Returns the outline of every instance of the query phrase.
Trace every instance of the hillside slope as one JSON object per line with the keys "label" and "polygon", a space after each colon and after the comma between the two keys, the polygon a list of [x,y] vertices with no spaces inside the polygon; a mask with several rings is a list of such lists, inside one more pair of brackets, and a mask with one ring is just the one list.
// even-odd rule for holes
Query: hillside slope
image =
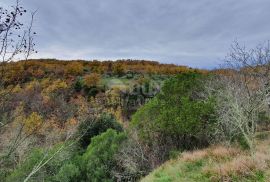
{"label": "hillside slope", "polygon": [[225,181],[257,181],[270,181],[270,140],[269,133],[260,133],[257,137],[257,141],[258,145],[253,158],[246,152],[237,148],[230,148],[222,146],[214,146],[203,150],[199,150],[191,152],[185,152],[179,155],[177,159],[173,159],[167,162],[140,181],[145,182],[192,182]]}

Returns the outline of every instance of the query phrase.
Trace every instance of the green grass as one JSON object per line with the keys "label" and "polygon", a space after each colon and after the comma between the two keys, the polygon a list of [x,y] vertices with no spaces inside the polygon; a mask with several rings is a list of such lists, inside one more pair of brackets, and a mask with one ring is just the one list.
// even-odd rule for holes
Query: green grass
{"label": "green grass", "polygon": [[177,181],[182,182],[180,181],[187,182],[195,182],[199,181],[206,182],[210,181],[207,177],[206,175],[201,173],[202,168],[205,166],[206,162],[205,160],[201,160],[193,162],[178,162],[178,160],[174,160],[168,162],[153,172],[148,176],[141,181],[146,182],[179,182]]}
{"label": "green grass", "polygon": [[[121,77],[113,76],[111,77],[103,77],[100,82],[99,84],[102,85],[106,86],[107,88],[111,88],[115,87],[128,89],[132,90],[134,85],[137,84],[137,78],[139,76],[132,78],[129,79],[125,77]],[[152,83],[154,82],[153,86],[162,85],[164,81],[165,80],[169,77],[164,77],[161,75],[153,75],[155,76],[144,75],[144,77],[150,79]]]}
{"label": "green grass", "polygon": [[[205,160],[201,160],[193,162],[171,161],[165,164],[148,175],[148,176],[141,180],[143,182],[210,182],[215,181],[213,177],[209,175],[208,175],[203,172],[203,168],[206,166],[211,165],[209,159],[203,159]],[[248,176],[243,177],[236,176],[232,176],[230,177],[233,182],[265,182],[266,178],[264,172],[260,171],[256,171],[255,174]],[[215,180],[218,181],[220,180]]]}

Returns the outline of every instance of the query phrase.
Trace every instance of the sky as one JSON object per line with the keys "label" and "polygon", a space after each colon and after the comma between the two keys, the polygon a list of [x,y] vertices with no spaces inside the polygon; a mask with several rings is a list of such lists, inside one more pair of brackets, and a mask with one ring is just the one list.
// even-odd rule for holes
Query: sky
{"label": "sky", "polygon": [[[270,0],[21,0],[21,4],[29,11],[33,11],[37,10],[34,23],[34,28],[37,33],[36,42],[38,53],[33,55],[35,58],[82,59],[90,60],[95,59],[104,60],[129,59],[138,59],[155,60],[164,63],[171,63],[200,68],[214,68],[221,64],[228,52],[233,41],[238,40],[241,44],[251,48],[260,43],[270,40],[270,25],[269,21],[270,15]],[[0,0],[0,7],[6,7],[14,4],[15,0]]]}

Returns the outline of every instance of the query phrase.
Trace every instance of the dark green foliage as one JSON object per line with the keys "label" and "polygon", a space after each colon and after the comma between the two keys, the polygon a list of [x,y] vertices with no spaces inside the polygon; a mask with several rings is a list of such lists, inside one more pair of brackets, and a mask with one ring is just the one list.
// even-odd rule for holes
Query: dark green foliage
{"label": "dark green foliage", "polygon": [[74,84],[74,88],[76,92],[80,92],[82,90],[84,83],[83,84],[83,79],[80,77],[79,76]]}
{"label": "dark green foliage", "polygon": [[[76,146],[76,142],[71,146],[65,148],[54,156],[55,153],[63,144],[57,145],[50,150],[37,149],[33,150],[23,163],[10,173],[6,179],[6,181],[11,182],[21,181],[27,177],[30,174],[34,167],[42,161],[44,162],[52,156],[54,157],[50,159],[48,163],[47,163],[30,178],[30,181],[55,181],[60,182],[65,181],[69,182],[82,181],[110,181],[111,177],[111,171],[115,165],[114,164],[114,156],[120,146],[121,142],[125,139],[125,135],[119,132],[123,130],[120,124],[110,115],[106,114],[103,114],[95,120],[90,120],[82,125],[80,131],[83,132],[83,128],[87,129],[84,137],[81,142],[86,145],[92,141],[85,152]],[[113,128],[117,130],[108,129],[107,128]],[[3,173],[1,177],[7,175]],[[69,145],[69,142],[63,145]]]}
{"label": "dark green foliage", "polygon": [[127,79],[132,79],[134,76],[134,74],[132,73],[127,73],[126,76]]}
{"label": "dark green foliage", "polygon": [[81,147],[86,148],[90,144],[91,140],[91,138],[100,134],[104,132],[108,129],[110,128],[114,129],[119,132],[123,131],[123,129],[122,127],[111,114],[107,114],[103,113],[100,117],[96,118],[89,118],[79,126],[78,134],[81,135],[83,135],[80,140],[79,142],[80,142]]}
{"label": "dark green foliage", "polygon": [[59,172],[56,176],[54,176],[55,181],[60,182],[75,182],[79,180],[80,176],[80,171],[79,167],[71,163],[67,163],[69,164],[64,164],[61,168]]}
{"label": "dark green foliage", "polygon": [[143,142],[150,144],[154,141],[158,143],[164,143],[169,145],[171,141],[172,148],[190,149],[200,147],[208,144],[208,136],[215,122],[215,114],[214,110],[215,102],[213,98],[204,98],[199,94],[203,92],[203,80],[206,77],[199,74],[191,73],[184,74],[181,74],[166,81],[162,89],[162,92],[136,112],[132,119],[132,128],[139,130],[139,135]]}
{"label": "dark green foliage", "polygon": [[122,133],[117,133],[115,130],[109,129],[104,133],[100,135],[93,138],[91,143],[82,157],[82,166],[81,164],[82,171],[86,178],[86,181],[91,181],[95,182],[104,181],[114,181],[111,172],[114,167],[115,167],[116,163],[115,159],[114,161],[114,156],[119,149],[120,145],[125,139],[126,138],[124,134]]}
{"label": "dark green foliage", "polygon": [[88,96],[90,97],[94,97],[99,93],[99,89],[95,87],[91,87],[93,88],[89,88],[88,91]]}

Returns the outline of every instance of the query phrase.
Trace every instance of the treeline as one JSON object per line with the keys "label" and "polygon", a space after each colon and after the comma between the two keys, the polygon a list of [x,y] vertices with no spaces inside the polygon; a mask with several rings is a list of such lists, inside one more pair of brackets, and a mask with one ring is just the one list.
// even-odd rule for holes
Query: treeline
{"label": "treeline", "polygon": [[131,74],[139,73],[146,74],[163,74],[170,75],[193,71],[203,73],[207,73],[206,70],[193,69],[186,66],[179,66],[172,64],[161,64],[158,62],[153,61],[137,60],[128,60],[106,61],[96,61],[98,60],[88,61],[77,60],[71,61],[64,61],[53,59],[39,59],[35,60],[31,60],[14,62],[4,63],[0,63],[0,68],[2,72],[5,72],[1,81],[4,81],[5,85],[13,84],[16,82],[20,81],[24,82],[29,80],[30,77],[39,78],[49,77],[64,78],[68,77],[81,76],[90,72],[94,73],[121,76],[128,73]]}

